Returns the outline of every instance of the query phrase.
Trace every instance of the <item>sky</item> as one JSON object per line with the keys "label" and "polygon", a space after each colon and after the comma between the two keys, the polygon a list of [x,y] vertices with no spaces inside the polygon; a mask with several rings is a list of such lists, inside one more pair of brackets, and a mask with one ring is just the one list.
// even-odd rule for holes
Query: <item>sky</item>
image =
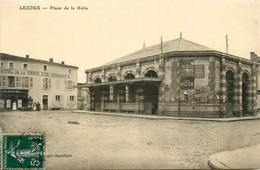
{"label": "sky", "polygon": [[[143,48],[144,41],[146,47],[160,43],[160,37],[163,36],[163,41],[179,38],[181,31],[183,38],[222,52],[226,52],[226,41],[225,37],[228,33],[229,53],[241,57],[250,59],[250,52],[256,52],[260,57],[260,0],[148,0],[92,0],[70,1],[21,0],[23,1],[6,0],[0,2],[0,52],[24,57],[29,54],[31,58],[47,60],[52,57],[55,62],[65,61],[65,64],[72,65],[79,67],[78,74],[78,82],[83,84],[86,80],[85,75],[85,70],[99,66],[118,58]],[[40,10],[22,10],[24,6],[40,6]],[[85,10],[77,10],[77,6],[85,7]],[[65,5],[70,10],[64,10]],[[73,11],[71,7],[75,8]]]}

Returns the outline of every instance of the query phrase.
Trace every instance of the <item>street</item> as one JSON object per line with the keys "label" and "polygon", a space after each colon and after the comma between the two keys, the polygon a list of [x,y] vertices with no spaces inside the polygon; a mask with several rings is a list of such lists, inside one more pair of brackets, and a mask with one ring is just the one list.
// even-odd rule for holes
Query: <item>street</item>
{"label": "street", "polygon": [[[73,113],[69,111],[60,111],[18,112],[0,112],[0,125],[2,132],[45,132],[46,136],[45,161],[45,165],[46,169],[84,169],[125,168],[129,169],[134,168],[151,168],[155,169],[160,168],[168,168],[173,169],[178,168],[209,168],[207,164],[209,155],[223,151],[252,146],[260,144],[260,120],[253,120],[230,122],[197,121],[185,120],[153,120],[138,118],[123,117],[77,113]],[[80,124],[72,123],[76,121]]]}

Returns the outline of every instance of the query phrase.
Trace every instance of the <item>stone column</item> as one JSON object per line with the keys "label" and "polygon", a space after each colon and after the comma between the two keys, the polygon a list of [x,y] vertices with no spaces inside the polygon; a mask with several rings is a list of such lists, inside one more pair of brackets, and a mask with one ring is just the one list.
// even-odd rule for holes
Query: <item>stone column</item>
{"label": "stone column", "polygon": [[101,78],[102,82],[106,82],[106,71],[104,67],[102,70]]}
{"label": "stone column", "polygon": [[92,83],[92,73],[89,73],[88,75],[88,79],[89,81],[87,82]]}
{"label": "stone column", "polygon": [[85,104],[84,110],[90,111],[90,106],[91,102],[90,91],[88,87],[85,89],[85,94],[84,98],[85,98],[84,104]]}
{"label": "stone column", "polygon": [[124,101],[125,96],[124,91],[125,90],[120,88],[119,93],[119,97],[118,108],[120,112],[121,107],[121,103],[125,102]]}
{"label": "stone column", "polygon": [[126,103],[129,102],[129,86],[127,85],[125,85],[125,95]]}
{"label": "stone column", "polygon": [[93,111],[94,111],[95,95],[94,97],[95,93],[94,95],[94,90],[92,89],[90,89],[90,110]]}
{"label": "stone column", "polygon": [[88,72],[84,72],[86,73],[86,82],[87,84],[89,80],[88,77]]}
{"label": "stone column", "polygon": [[117,73],[116,74],[117,80],[121,80],[121,66],[118,66],[117,69]]}
{"label": "stone column", "polygon": [[225,106],[227,94],[226,87],[226,70],[225,59],[223,58],[221,59],[220,72],[220,105],[221,105],[220,107],[221,113],[220,117],[224,116],[226,112],[226,104]]}
{"label": "stone column", "polygon": [[139,60],[136,64],[136,69],[135,78],[137,78],[141,77],[141,71],[140,64]]}
{"label": "stone column", "polygon": [[[164,105],[165,107],[165,87],[164,83],[165,71],[165,61],[163,57],[161,55],[161,58],[159,60],[159,75],[158,75],[163,81],[161,82],[158,91],[159,89],[158,96],[159,94],[158,99],[159,99],[158,102],[159,102],[158,105],[158,114],[163,115],[165,110]],[[159,103],[161,103],[161,107],[159,107]]]}
{"label": "stone column", "polygon": [[243,109],[242,108],[242,71],[241,62],[239,62],[237,68],[237,73],[236,77],[235,88],[234,92],[235,92],[234,98],[235,100],[235,104],[234,111],[236,111],[236,115],[238,116],[242,116]]}
{"label": "stone column", "polygon": [[256,79],[256,73],[257,75],[256,68],[254,65],[251,70],[252,74],[251,72],[250,84],[250,88],[248,96],[249,96],[249,101],[250,109],[249,107],[250,111],[250,115],[256,115],[257,111],[257,106],[256,102],[257,96]]}
{"label": "stone column", "polygon": [[112,101],[113,101],[114,93],[114,89],[113,85],[110,85],[109,88],[109,100]]}
{"label": "stone column", "polygon": [[144,112],[144,90],[143,86],[139,86],[137,89],[138,99],[138,112],[139,114],[143,114]]}

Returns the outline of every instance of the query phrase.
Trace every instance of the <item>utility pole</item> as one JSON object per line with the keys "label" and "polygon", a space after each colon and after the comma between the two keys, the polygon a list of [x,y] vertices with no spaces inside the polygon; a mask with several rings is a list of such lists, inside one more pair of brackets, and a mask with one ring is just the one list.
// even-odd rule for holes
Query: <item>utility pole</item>
{"label": "utility pole", "polygon": [[228,34],[224,37],[226,37],[226,52],[228,55]]}
{"label": "utility pole", "polygon": [[163,42],[162,38],[163,36],[161,34],[161,55],[163,52]]}
{"label": "utility pole", "polygon": [[180,62],[179,60],[178,67],[178,81],[179,79],[178,84],[178,114],[180,117],[180,96],[181,82],[181,75],[180,70],[181,72],[180,65],[181,67]]}

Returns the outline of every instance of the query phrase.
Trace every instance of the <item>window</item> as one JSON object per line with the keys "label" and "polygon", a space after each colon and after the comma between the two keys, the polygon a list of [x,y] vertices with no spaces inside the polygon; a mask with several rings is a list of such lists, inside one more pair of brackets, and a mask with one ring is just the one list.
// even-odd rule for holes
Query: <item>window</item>
{"label": "window", "polygon": [[15,84],[16,82],[16,87],[21,87],[21,77],[16,77]]}
{"label": "window", "polygon": [[1,61],[1,65],[0,66],[3,67],[4,67],[4,62]]}
{"label": "window", "polygon": [[13,62],[9,62],[9,69],[14,69],[14,63]]}
{"label": "window", "polygon": [[33,86],[33,79],[34,78],[30,77],[30,88],[34,87]]}
{"label": "window", "polygon": [[4,100],[1,99],[0,102],[0,108],[4,108]]}
{"label": "window", "polygon": [[29,87],[29,77],[22,77],[22,87]]}
{"label": "window", "polygon": [[227,100],[225,100],[229,103],[234,103],[234,94],[235,90],[234,92],[235,86],[235,77],[234,73],[230,70],[229,69],[226,73],[226,80],[227,88],[226,86],[227,92]]}
{"label": "window", "polygon": [[71,69],[70,68],[68,72],[69,72],[70,75],[71,73]]}
{"label": "window", "polygon": [[51,89],[51,79],[45,78],[43,78],[43,89]]}
{"label": "window", "polygon": [[61,96],[60,95],[56,95],[55,98],[56,101],[61,101]]}
{"label": "window", "polygon": [[6,87],[7,85],[7,77],[5,76],[1,76],[1,85],[2,87]]}
{"label": "window", "polygon": [[47,71],[47,65],[43,65],[45,66],[43,67],[44,71]]}
{"label": "window", "polygon": [[15,87],[15,77],[13,76],[8,76],[8,87]]}
{"label": "window", "polygon": [[69,81],[65,81],[65,85],[67,90],[72,90],[74,85],[74,81],[73,83],[70,79]]}
{"label": "window", "polygon": [[70,106],[74,106],[76,103],[75,96],[67,96],[68,101],[67,99],[67,105]]}
{"label": "window", "polygon": [[75,98],[74,96],[70,96],[70,102],[72,102],[76,99]]}
{"label": "window", "polygon": [[28,69],[28,64],[26,63],[24,64],[23,65],[23,69],[26,70]]}
{"label": "window", "polygon": [[20,99],[18,99],[18,108],[22,108],[22,100]]}

